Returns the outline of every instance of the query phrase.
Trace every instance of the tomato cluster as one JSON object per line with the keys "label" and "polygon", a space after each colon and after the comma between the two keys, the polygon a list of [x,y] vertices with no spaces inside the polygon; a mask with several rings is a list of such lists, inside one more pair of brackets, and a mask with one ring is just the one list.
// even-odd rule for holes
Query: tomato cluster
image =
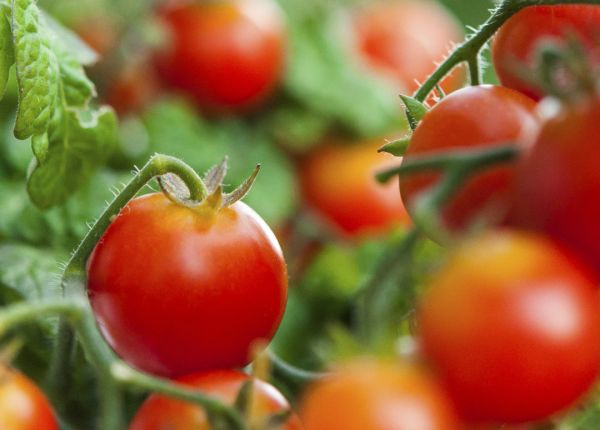
{"label": "tomato cluster", "polygon": [[[296,163],[304,209],[319,220],[316,236],[330,234],[345,252],[364,239],[382,240],[398,227],[405,232],[402,255],[393,248],[394,264],[410,272],[414,263],[404,245],[421,240],[445,256],[411,279],[410,313],[394,319],[393,340],[359,326],[376,288],[381,302],[396,301],[383,273],[370,274],[360,287],[341,285],[349,309],[332,309],[353,339],[339,342],[373,348],[330,366],[325,374],[302,371],[265,352],[283,319],[288,298],[288,268],[279,242],[263,218],[241,200],[250,189],[255,175],[229,194],[223,182],[227,162],[211,169],[203,179],[178,159],[174,171],[165,172],[166,156],[153,165],[163,191],[126,199],[106,219],[106,229],[87,236],[98,239],[83,259],[87,299],[65,313],[76,329],[106,341],[110,365],[102,377],[113,377],[116,386],[138,378],[170,395],[154,393],[136,403],[129,430],[229,429],[232,414],[251,430],[424,430],[504,429],[545,423],[585,402],[600,377],[600,204],[595,199],[600,193],[600,91],[587,81],[565,100],[547,98],[561,79],[547,79],[549,63],[537,64],[550,43],[558,61],[571,61],[574,48],[581,68],[598,64],[596,38],[600,23],[600,6],[567,5],[526,7],[504,23],[492,42],[492,56],[500,85],[480,85],[477,73],[471,73],[472,85],[461,89],[466,71],[460,65],[439,78],[436,97],[427,94],[406,100],[411,133],[403,137],[402,162],[382,150],[383,138],[350,139],[333,129],[329,141],[319,142],[308,152],[288,154]],[[274,95],[285,71],[288,30],[278,5],[271,0],[175,1],[153,10],[167,36],[164,46],[152,53],[150,61],[162,84],[187,94],[205,114],[245,114]],[[404,92],[419,90],[415,81],[426,81],[461,32],[452,18],[432,0],[404,0],[355,8],[351,18],[357,62]],[[37,386],[21,374],[0,365],[0,429],[54,430],[60,426],[49,404]],[[153,95],[159,84],[153,77],[141,91],[132,91],[143,67],[133,67],[111,86],[107,98],[124,111]],[[377,183],[376,173],[393,167],[400,172],[389,184]],[[311,285],[312,298],[330,305],[318,282]],[[414,343],[409,355],[397,341],[400,332]],[[282,393],[299,396],[297,414]],[[98,50],[105,50],[113,42],[109,36],[96,41]],[[350,266],[363,264],[358,253],[344,262]],[[206,396],[196,404],[188,401],[194,391]],[[290,380],[276,378],[282,368]],[[504,148],[503,158],[489,158]],[[327,266],[343,253],[334,252]],[[90,338],[81,336],[83,350]],[[580,70],[567,78],[582,78]],[[289,294],[301,297],[301,287]],[[397,269],[383,264],[383,272]]]}

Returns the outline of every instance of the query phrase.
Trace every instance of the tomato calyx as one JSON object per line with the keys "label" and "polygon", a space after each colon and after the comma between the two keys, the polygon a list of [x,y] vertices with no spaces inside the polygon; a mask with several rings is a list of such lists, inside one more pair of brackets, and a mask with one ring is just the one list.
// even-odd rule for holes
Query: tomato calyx
{"label": "tomato calyx", "polygon": [[229,193],[223,193],[223,181],[226,175],[228,168],[228,159],[226,156],[220,163],[210,168],[201,180],[200,180],[206,192],[204,198],[197,200],[191,199],[189,189],[178,175],[170,173],[161,176],[157,179],[164,194],[172,201],[178,204],[183,205],[208,214],[215,214],[221,209],[228,207],[241,200],[249,193],[260,171],[261,166],[258,164],[248,178],[243,181],[239,186]]}

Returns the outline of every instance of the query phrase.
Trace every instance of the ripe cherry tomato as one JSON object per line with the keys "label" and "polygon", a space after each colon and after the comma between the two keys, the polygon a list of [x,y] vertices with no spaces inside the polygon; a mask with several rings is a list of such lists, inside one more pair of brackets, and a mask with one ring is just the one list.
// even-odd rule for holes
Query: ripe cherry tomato
{"label": "ripe cherry tomato", "polygon": [[36,385],[27,378],[21,374],[5,367],[0,367],[0,428],[6,430],[58,430],[58,426],[53,414],[50,404],[44,395]]}
{"label": "ripe cherry tomato", "polygon": [[435,275],[421,300],[418,316],[424,351],[438,369],[441,378],[460,411],[467,419],[484,422],[517,423],[541,419],[572,405],[592,386],[600,370],[600,302],[595,282],[576,260],[547,239],[522,233],[501,231],[478,236],[455,250],[439,273]]}
{"label": "ripe cherry tomato", "polygon": [[[442,151],[486,147],[509,143],[517,143],[523,134],[530,133],[537,128],[538,120],[534,113],[535,103],[530,99],[515,91],[503,87],[487,86],[467,87],[453,93],[442,100],[424,116],[414,133],[404,158],[407,162],[415,157]],[[448,228],[455,231],[467,228],[471,223],[483,220],[489,223],[502,223],[510,217],[510,206],[514,165],[504,165],[489,169],[470,178],[458,193],[449,200],[442,211],[442,218]],[[440,173],[417,173],[401,178],[401,196],[410,214],[412,210],[419,195],[440,180]]]}
{"label": "ripe cherry tomato", "polygon": [[329,143],[317,149],[305,159],[301,166],[301,182],[306,202],[343,234],[354,237],[369,234],[383,234],[394,225],[408,224],[408,217],[400,198],[397,194],[397,184],[380,185],[375,179],[374,174],[382,169],[399,163],[399,159],[387,154],[377,153],[377,149],[383,144],[383,139],[380,141],[364,142],[356,144],[344,144],[340,142]]}
{"label": "ripe cherry tomato", "polygon": [[534,66],[536,51],[540,43],[546,41],[563,44],[567,37],[575,36],[584,46],[588,53],[590,59],[598,60],[600,53],[598,46],[598,30],[600,26],[600,7],[593,5],[559,5],[555,6],[533,6],[525,8],[510,18],[502,27],[494,39],[492,52],[494,66],[502,84],[526,94],[538,101],[545,95],[542,90],[523,77],[523,68],[518,66]]}
{"label": "ripe cherry tomato", "polygon": [[[129,430],[158,430],[162,429],[177,430],[211,430],[204,412],[199,406],[155,394],[147,399],[138,411],[130,425]],[[230,370],[222,370],[190,375],[177,380],[182,384],[196,388],[209,395],[228,403],[233,404],[244,383],[249,380],[249,376],[241,372]],[[290,409],[288,402],[274,387],[260,380],[254,379],[250,410],[253,419],[257,419]],[[293,413],[280,430],[302,430],[302,425]]]}
{"label": "ripe cherry tomato", "polygon": [[[423,82],[436,68],[435,63],[444,59],[453,44],[462,41],[463,34],[457,20],[436,2],[428,0],[398,0],[386,2],[378,2],[358,11],[355,19],[356,37],[359,51],[370,66],[387,76],[397,83],[399,90],[405,93],[418,90],[418,82]],[[460,87],[464,80],[464,71],[459,68],[440,84],[447,93]]]}
{"label": "ripe cherry tomato", "polygon": [[283,71],[285,52],[285,31],[282,15],[273,0],[226,0],[215,2],[194,2],[168,8],[161,16],[170,35],[169,44],[157,59],[158,70],[165,82],[187,93],[197,101],[200,106],[212,110],[240,110],[263,100],[275,87]]}
{"label": "ripe cherry tomato", "polygon": [[243,366],[249,362],[253,344],[258,341],[270,340],[281,320],[287,298],[287,273],[280,246],[270,229],[252,209],[240,202],[212,214],[174,203],[160,192],[134,199],[126,205],[101,238],[88,262],[88,290],[91,303],[100,327],[107,340],[119,355],[138,368],[158,375],[177,376],[205,370]]}
{"label": "ripe cherry tomato", "polygon": [[345,366],[333,375],[310,388],[304,400],[301,416],[306,430],[451,430],[461,428],[450,402],[433,380],[418,369],[409,366],[368,360],[355,362]]}
{"label": "ripe cherry tomato", "polygon": [[516,182],[516,198],[517,216],[522,225],[545,233],[569,247],[600,273],[600,213],[600,169],[598,163],[600,159],[600,141],[598,137],[598,124],[600,124],[600,100],[597,99],[574,105],[565,105],[556,114],[545,121],[534,145],[518,166]]}

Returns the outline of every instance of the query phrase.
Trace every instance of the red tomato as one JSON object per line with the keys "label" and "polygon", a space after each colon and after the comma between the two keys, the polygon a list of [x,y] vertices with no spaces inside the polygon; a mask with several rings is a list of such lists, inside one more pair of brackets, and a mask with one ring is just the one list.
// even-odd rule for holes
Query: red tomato
{"label": "red tomato", "polygon": [[279,325],[285,306],[287,291],[286,267],[279,244],[270,229],[252,209],[240,202],[212,214],[174,203],[160,192],[131,200],[112,223],[98,243],[88,263],[88,292],[94,312],[105,337],[119,355],[138,368],[158,375],[177,376],[205,370],[243,366],[249,362],[252,348],[257,341],[270,340]]}
{"label": "red tomato", "polygon": [[600,194],[600,138],[598,134],[598,124],[600,124],[600,99],[564,106],[559,112],[544,123],[535,143],[531,150],[518,166],[516,185],[516,203],[518,218],[522,225],[545,233],[569,247],[600,273],[600,202],[597,198]]}
{"label": "red tomato", "polygon": [[345,366],[333,375],[312,387],[308,392],[304,400],[301,417],[306,430],[452,430],[461,428],[450,403],[436,383],[418,369],[407,365],[378,362],[370,360],[355,362]]}
{"label": "red tomato", "polygon": [[[130,425],[129,430],[159,430],[163,429],[176,430],[211,430],[204,412],[199,406],[155,394],[150,396],[144,403],[138,411]],[[231,370],[223,370],[197,374],[177,379],[182,384],[196,388],[229,404],[233,404],[242,386],[250,378],[246,374]],[[254,379],[251,404],[251,414],[253,418],[257,419],[283,411],[289,410],[290,406],[286,400],[276,388],[260,380]],[[281,430],[301,430],[302,426],[296,416],[292,414],[285,424],[281,428]]]}
{"label": "red tomato", "polygon": [[158,57],[157,64],[159,73],[167,83],[189,94],[203,107],[213,110],[240,110],[261,101],[274,89],[283,71],[285,52],[285,33],[282,15],[273,0],[225,0],[221,1],[194,2],[168,8],[161,16],[171,35],[170,44]]}
{"label": "red tomato", "polygon": [[[436,63],[444,59],[453,44],[462,40],[463,36],[459,23],[439,3],[428,0],[398,0],[386,2],[380,1],[365,8],[357,13],[355,24],[358,48],[370,66],[394,80],[402,92],[412,92],[418,89],[418,82],[423,82],[436,68]],[[442,82],[442,87],[447,93],[461,87],[464,80],[464,71],[459,68]]]}
{"label": "red tomato", "polygon": [[327,144],[317,149],[305,159],[301,166],[301,182],[306,202],[342,233],[353,237],[369,234],[383,234],[394,225],[408,224],[408,217],[400,198],[397,194],[397,184],[380,185],[374,178],[375,173],[384,168],[399,164],[399,159],[387,154],[378,153],[377,149],[383,144],[383,138],[381,141],[346,144],[338,142]]}
{"label": "red tomato", "polygon": [[537,100],[541,99],[545,95],[541,89],[522,77],[522,66],[534,66],[536,51],[540,43],[550,41],[560,44],[564,44],[566,38],[574,35],[583,44],[589,55],[597,61],[600,54],[598,47],[598,34],[600,27],[600,7],[593,5],[558,5],[556,6],[533,6],[525,8],[510,18],[500,29],[493,42],[493,64],[502,84],[526,94]]}
{"label": "red tomato", "polygon": [[[446,97],[425,115],[415,131],[404,158],[407,162],[416,157],[426,154],[431,155],[441,151],[488,147],[509,143],[517,143],[523,135],[529,133],[537,128],[537,118],[534,113],[535,103],[521,94],[505,87],[487,86],[466,87]],[[494,223],[501,223],[509,219],[514,165],[501,165],[487,170],[470,178],[458,193],[449,200],[442,211],[442,218],[448,228],[455,231],[465,229],[473,222],[483,220]],[[428,189],[440,179],[440,173],[417,173],[401,178],[401,196],[410,214],[413,209],[413,205],[422,192]]]}
{"label": "red tomato", "polygon": [[577,262],[556,245],[546,239],[522,233],[502,231],[478,236],[455,250],[439,273],[434,276],[420,303],[418,319],[425,353],[437,367],[441,378],[460,411],[467,419],[484,422],[517,423],[542,419],[572,405],[584,395],[595,381],[600,369],[600,303],[595,283]]}
{"label": "red tomato", "polygon": [[27,378],[18,372],[2,367],[0,370],[0,428],[6,430],[58,430],[58,426],[54,417],[50,404],[40,389]]}

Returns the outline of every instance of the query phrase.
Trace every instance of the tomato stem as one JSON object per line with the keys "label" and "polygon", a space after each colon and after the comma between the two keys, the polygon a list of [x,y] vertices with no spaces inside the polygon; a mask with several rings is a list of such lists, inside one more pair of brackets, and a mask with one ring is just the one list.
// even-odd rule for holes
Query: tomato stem
{"label": "tomato stem", "polygon": [[[479,82],[479,79],[474,79],[475,73],[479,74],[479,56],[484,46],[496,32],[510,17],[518,12],[522,9],[529,6],[569,4],[600,4],[600,0],[503,0],[494,10],[491,15],[485,23],[481,25],[477,31],[469,36],[462,44],[458,45],[416,92],[414,98],[422,102],[425,101],[436,85],[458,65],[463,62],[468,62],[471,73],[471,82]],[[477,61],[477,67],[474,66]]]}
{"label": "tomato stem", "polygon": [[272,366],[273,374],[282,378],[290,382],[302,385],[308,383],[314,382],[327,376],[328,374],[324,372],[313,372],[298,368],[286,362],[278,356],[275,352],[267,348],[266,353]]}
{"label": "tomato stem", "polygon": [[232,430],[246,430],[246,426],[240,414],[233,408],[216,399],[197,391],[175,384],[168,380],[147,375],[134,369],[118,358],[104,340],[98,329],[92,312],[84,296],[39,302],[23,302],[3,308],[0,312],[0,334],[16,326],[36,320],[41,317],[60,316],[74,328],[86,356],[97,370],[101,399],[101,410],[99,426],[102,430],[119,430],[123,429],[121,389],[125,387],[134,387],[161,393],[176,398],[196,403],[210,412],[224,417]]}

